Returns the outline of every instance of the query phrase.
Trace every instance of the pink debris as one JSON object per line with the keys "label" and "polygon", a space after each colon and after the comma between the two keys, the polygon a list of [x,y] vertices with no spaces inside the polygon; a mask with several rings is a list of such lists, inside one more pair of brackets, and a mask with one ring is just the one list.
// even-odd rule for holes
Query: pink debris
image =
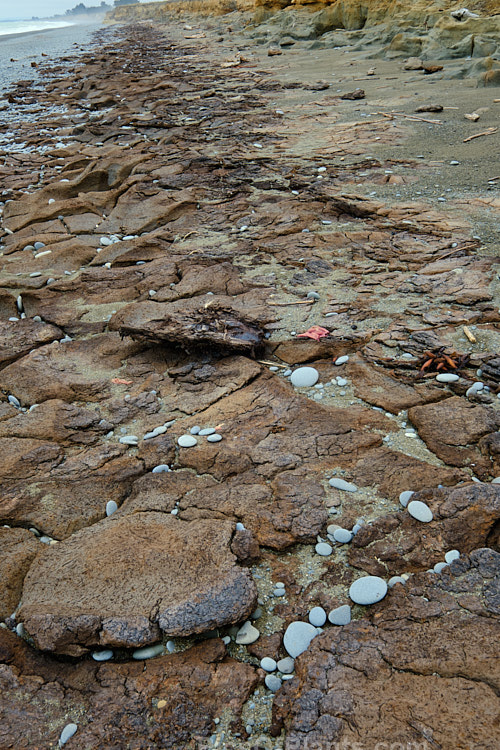
{"label": "pink debris", "polygon": [[330,331],[320,326],[313,326],[305,332],[300,334],[296,337],[306,337],[318,341],[322,338],[330,334]]}

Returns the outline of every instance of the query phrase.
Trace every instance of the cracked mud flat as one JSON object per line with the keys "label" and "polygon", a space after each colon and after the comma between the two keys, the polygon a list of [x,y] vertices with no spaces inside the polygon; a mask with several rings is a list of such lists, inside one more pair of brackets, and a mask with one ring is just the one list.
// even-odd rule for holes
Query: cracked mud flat
{"label": "cracked mud flat", "polygon": [[[400,61],[375,61],[376,79],[364,82],[366,101],[341,100],[373,64],[340,50],[287,49],[274,59],[245,36],[239,13],[221,19],[184,16],[163,27],[146,23],[101,30],[91,50],[46,67],[43,85],[22,83],[10,91],[10,108],[1,113],[3,212],[0,360],[1,527],[0,532],[0,749],[55,748],[66,724],[78,724],[67,748],[308,748],[397,746],[471,750],[498,747],[498,633],[500,561],[498,543],[500,452],[499,423],[498,198],[489,182],[494,138],[463,144],[454,131],[465,126],[453,109],[436,125],[370,112],[414,112]],[[325,625],[276,695],[265,688],[261,657],[284,658],[282,638],[289,623],[348,603],[349,584],[365,575],[409,577],[371,608],[354,605],[349,626]],[[456,382],[442,384],[420,366],[438,349],[469,356]],[[496,91],[457,86],[452,104],[464,111],[488,105],[484,128],[495,121]],[[330,523],[350,530],[362,517],[364,523],[349,545],[336,544],[327,558],[314,551]],[[283,372],[304,363],[319,370],[319,387],[295,389]],[[398,501],[405,489],[430,507],[434,519],[426,525],[412,518]],[[440,143],[455,139],[457,161],[480,165],[458,173],[440,158]],[[419,99],[450,97],[450,81],[425,82],[418,81]],[[177,440],[194,426],[215,428],[218,443],[197,434],[194,447],[180,447]],[[261,636],[248,647],[235,642],[238,627],[251,617]],[[439,574],[427,572],[455,548],[461,556]],[[296,336],[315,324],[330,332],[318,341]],[[133,658],[135,648],[161,644],[154,659]],[[356,493],[330,487],[332,476],[356,484]],[[108,649],[113,659],[101,663],[92,657]],[[342,83],[322,87],[333,70]],[[272,595],[281,581],[286,595]]]}

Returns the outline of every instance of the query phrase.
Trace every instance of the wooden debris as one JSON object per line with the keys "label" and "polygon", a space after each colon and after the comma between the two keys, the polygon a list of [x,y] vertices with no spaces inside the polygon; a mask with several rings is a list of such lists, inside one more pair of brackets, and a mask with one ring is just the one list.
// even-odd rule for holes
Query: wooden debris
{"label": "wooden debris", "polygon": [[482,132],[472,135],[462,141],[465,143],[468,142],[480,137],[484,136],[488,136],[496,133],[498,129],[497,127],[491,127],[486,130]]}
{"label": "wooden debris", "polygon": [[463,325],[463,331],[466,336],[471,343],[475,343],[476,342],[476,338],[475,337],[467,326]]}

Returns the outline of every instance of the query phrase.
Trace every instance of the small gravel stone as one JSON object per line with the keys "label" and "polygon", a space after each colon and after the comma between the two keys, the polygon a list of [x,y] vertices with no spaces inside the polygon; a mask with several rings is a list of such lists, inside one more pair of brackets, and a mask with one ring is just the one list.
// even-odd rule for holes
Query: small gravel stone
{"label": "small gravel stone", "polygon": [[19,401],[15,396],[11,395],[9,395],[8,398],[8,402],[14,407],[19,409],[21,406],[20,402]]}
{"label": "small gravel stone", "polygon": [[275,587],[278,588],[285,588],[285,584],[282,582],[276,582]]}
{"label": "small gravel stone", "polygon": [[459,376],[457,374],[451,373],[441,373],[436,376],[436,380],[439,382],[446,383],[450,383],[455,382],[459,380]]}
{"label": "small gravel stone", "polygon": [[237,522],[236,525],[236,530],[240,531],[244,531],[245,530],[245,526],[241,522]]}
{"label": "small gravel stone", "polygon": [[100,662],[110,660],[113,656],[113,651],[109,649],[105,650],[92,652],[92,658],[96,661]]}
{"label": "small gravel stone", "polygon": [[290,657],[295,658],[305,651],[318,633],[316,627],[308,623],[301,621],[293,621],[287,628],[284,637],[283,644]]}
{"label": "small gravel stone", "polygon": [[118,508],[118,507],[117,503],[113,500],[111,500],[107,502],[106,507],[106,516],[110,516],[114,513],[115,513]]}
{"label": "small gravel stone", "polygon": [[68,723],[63,729],[60,735],[58,744],[59,748],[63,747],[70,738],[74,736],[78,729],[78,725],[74,723]]}
{"label": "small gravel stone", "polygon": [[282,684],[282,680],[275,675],[267,675],[265,678],[265,685],[271,692],[275,692],[281,688]]}
{"label": "small gravel stone", "polygon": [[157,473],[170,472],[170,468],[168,465],[164,464],[159,464],[152,469],[152,473]]}
{"label": "small gravel stone", "polygon": [[343,387],[347,385],[348,383],[348,381],[344,378],[341,377],[337,377],[336,380],[337,384],[339,387]]}
{"label": "small gravel stone", "polygon": [[185,448],[192,447],[196,445],[198,441],[193,435],[185,434],[178,438],[177,442],[179,446]]}
{"label": "small gravel stone", "polygon": [[269,369],[272,372],[278,372],[280,368],[276,366],[270,366]]}
{"label": "small gravel stone", "polygon": [[334,364],[337,366],[343,365],[349,361],[349,357],[348,355],[344,355],[339,357],[334,361]]}
{"label": "small gravel stone", "polygon": [[392,588],[395,584],[400,583],[404,585],[406,582],[404,578],[400,576],[394,576],[389,579],[388,584],[388,588]]}
{"label": "small gravel stone", "polygon": [[414,491],[407,490],[400,493],[399,498],[400,503],[403,507],[407,507],[409,501],[414,493]]}
{"label": "small gravel stone", "polygon": [[459,559],[460,555],[459,551],[455,549],[448,551],[445,555],[445,559],[446,563],[450,564],[455,560]]}
{"label": "small gravel stone", "polygon": [[321,627],[326,623],[327,617],[325,610],[319,606],[315,606],[309,613],[309,622],[313,625],[317,627]]}
{"label": "small gravel stone", "polygon": [[167,432],[167,427],[164,425],[160,425],[144,435],[143,440],[148,440],[156,437]]}
{"label": "small gravel stone", "polygon": [[362,524],[357,523],[353,526],[352,530],[352,534],[355,535],[357,534],[362,527]]}
{"label": "small gravel stone", "polygon": [[336,477],[332,477],[329,481],[329,485],[334,488],[345,491],[352,492],[357,492],[357,487],[355,484],[347,482],[348,481]]}
{"label": "small gravel stone", "polygon": [[215,433],[215,428],[211,427],[209,427],[207,428],[201,429],[198,434],[201,436],[207,436],[211,435]]}
{"label": "small gravel stone", "polygon": [[339,528],[334,531],[333,536],[335,541],[343,544],[348,543],[352,540],[353,534],[348,530],[343,528]]}
{"label": "small gravel stone", "polygon": [[283,674],[289,674],[293,673],[294,669],[294,659],[290,657],[285,657],[277,662],[277,667],[279,671]]}
{"label": "small gravel stone", "polygon": [[113,242],[110,238],[106,237],[101,237],[100,240],[100,244],[104,246],[109,246],[113,244]]}
{"label": "small gravel stone", "polygon": [[237,644],[242,645],[248,645],[253,643],[259,638],[260,634],[259,630],[253,626],[250,621],[246,621],[242,627],[237,632],[235,640]]}
{"label": "small gravel stone", "polygon": [[320,299],[320,295],[316,292],[315,291],[311,291],[307,293],[307,299],[311,299],[318,300]]}
{"label": "small gravel stone", "polygon": [[197,425],[194,425],[190,430],[190,434],[192,435],[196,435],[200,433],[201,427]]}
{"label": "small gravel stone", "polygon": [[449,567],[448,563],[444,562],[439,562],[434,565],[434,571],[439,574],[440,573],[447,567]]}
{"label": "small gravel stone", "polygon": [[275,660],[269,657],[263,657],[260,662],[260,666],[264,671],[268,672],[272,672],[276,671],[277,667],[277,664]]}
{"label": "small gravel stone", "polygon": [[316,384],[319,378],[319,373],[314,367],[300,367],[293,372],[290,379],[292,384],[296,387],[310,387]]}
{"label": "small gravel stone", "polygon": [[162,642],[151,646],[144,647],[134,650],[132,657],[135,660],[144,660],[152,658],[159,655],[163,653],[164,649]]}
{"label": "small gravel stone", "polygon": [[38,251],[39,250],[41,250],[44,246],[45,248],[45,243],[38,241],[34,243],[34,249]]}
{"label": "small gravel stone", "polygon": [[273,595],[276,597],[280,597],[285,595],[286,593],[285,589],[283,588],[277,588],[273,590]]}
{"label": "small gravel stone", "polygon": [[208,436],[207,437],[207,442],[214,443],[222,441],[222,435],[218,434],[212,434]]}
{"label": "small gravel stone", "polygon": [[288,377],[292,374],[292,370],[288,369],[284,371],[283,374],[286,377]]}
{"label": "small gravel stone", "polygon": [[134,446],[138,444],[139,439],[137,436],[131,435],[126,435],[120,438],[119,437],[119,442],[123,444],[128,445]]}
{"label": "small gravel stone", "polygon": [[316,543],[315,549],[316,553],[321,556],[327,556],[331,555],[332,551],[333,551],[331,545],[325,542],[321,542],[317,544]]}
{"label": "small gravel stone", "polygon": [[388,588],[386,582],[381,578],[377,576],[365,576],[353,582],[349,590],[349,596],[355,603],[363,605],[370,605],[382,600],[385,596]]}
{"label": "small gravel stone", "polygon": [[420,522],[427,523],[433,520],[433,516],[432,512],[428,506],[421,501],[412,501],[408,504],[407,509],[411,516]]}
{"label": "small gravel stone", "polygon": [[328,618],[331,624],[340,626],[349,624],[351,620],[351,609],[350,605],[342,605],[334,609],[329,613]]}

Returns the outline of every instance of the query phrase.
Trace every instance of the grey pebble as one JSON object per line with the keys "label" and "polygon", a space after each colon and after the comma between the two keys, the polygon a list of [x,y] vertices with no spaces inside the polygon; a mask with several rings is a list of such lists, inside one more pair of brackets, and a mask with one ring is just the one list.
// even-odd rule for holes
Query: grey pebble
{"label": "grey pebble", "polygon": [[152,469],[152,473],[164,473],[169,472],[171,471],[169,466],[165,464],[159,464]]}
{"label": "grey pebble", "polygon": [[342,605],[330,611],[328,618],[331,624],[340,626],[349,624],[351,620],[351,609],[350,605]]}
{"label": "grey pebble", "polygon": [[321,556],[327,556],[331,555],[332,551],[333,551],[331,545],[325,542],[321,542],[317,544],[316,543],[315,549],[316,553]]}
{"label": "grey pebble", "polygon": [[444,383],[450,383],[455,382],[459,380],[459,376],[453,373],[441,373],[436,376],[436,381]]}
{"label": "grey pebble", "polygon": [[315,291],[311,291],[307,293],[307,297],[305,298],[310,299],[318,300],[320,299],[320,295],[316,292]]}
{"label": "grey pebble", "polygon": [[454,549],[454,550],[447,551],[445,555],[445,559],[446,563],[450,564],[455,560],[459,559],[460,555],[460,553],[458,550]]}
{"label": "grey pebble", "polygon": [[354,484],[340,478],[332,477],[329,481],[329,485],[334,488],[345,491],[352,492],[356,492],[358,487]]}
{"label": "grey pebble", "polygon": [[283,588],[277,588],[273,590],[273,595],[276,597],[280,597],[285,595],[286,593],[285,589]]}
{"label": "grey pebble", "polygon": [[355,603],[363,605],[369,605],[377,602],[383,599],[388,591],[387,583],[381,578],[377,576],[365,576],[354,581],[349,590],[349,596]]}
{"label": "grey pebble", "polygon": [[301,367],[292,372],[290,379],[292,384],[296,387],[310,387],[316,384],[319,378],[319,373],[314,367]]}
{"label": "grey pebble", "polygon": [[260,662],[260,666],[264,671],[268,672],[272,672],[276,671],[277,667],[277,664],[275,660],[269,657],[263,657]]}
{"label": "grey pebble", "polygon": [[404,585],[406,584],[406,580],[403,577],[399,576],[394,576],[389,579],[388,584],[388,588],[392,588],[395,584],[400,583]]}
{"label": "grey pebble", "polygon": [[275,675],[270,674],[265,677],[265,685],[271,692],[275,692],[281,688],[282,684],[282,680]]}
{"label": "grey pebble", "polygon": [[38,251],[45,247],[45,243],[38,241],[34,243],[34,249]]}
{"label": "grey pebble", "polygon": [[409,501],[414,493],[414,491],[407,490],[400,493],[399,498],[400,503],[403,507],[407,507]]}
{"label": "grey pebble", "polygon": [[192,435],[185,434],[178,438],[177,442],[180,447],[186,448],[195,446],[198,442],[196,438]]}
{"label": "grey pebble", "polygon": [[59,748],[63,747],[70,738],[74,736],[78,729],[78,725],[74,723],[68,723],[63,729],[60,735],[58,744]]}
{"label": "grey pebble", "polygon": [[135,649],[131,657],[135,660],[144,660],[152,658],[161,654],[164,652],[164,648],[162,642],[154,645]]}
{"label": "grey pebble", "polygon": [[11,395],[9,395],[8,398],[8,402],[16,408],[20,408],[21,406],[20,402],[19,401],[15,396]]}
{"label": "grey pebble", "polygon": [[190,434],[192,435],[196,435],[200,433],[201,427],[197,425],[194,425],[190,430]]}
{"label": "grey pebble", "polygon": [[92,652],[92,657],[94,660],[99,662],[106,661],[112,658],[114,654],[112,650],[108,649],[105,650]]}
{"label": "grey pebble", "polygon": [[449,567],[448,563],[444,562],[439,562],[434,565],[434,571],[439,574],[440,573],[447,567]]}
{"label": "grey pebble", "polygon": [[288,377],[292,374],[292,370],[288,369],[284,371],[283,374],[286,377]]}
{"label": "grey pebble", "polygon": [[211,427],[209,427],[207,428],[201,429],[198,434],[201,436],[207,436],[211,435],[215,433],[215,428]]}
{"label": "grey pebble", "polygon": [[335,541],[343,544],[348,543],[352,540],[353,536],[351,532],[343,528],[339,528],[334,531],[333,536]]}
{"label": "grey pebble", "polygon": [[107,502],[106,507],[106,516],[108,517],[115,513],[118,508],[118,507],[117,503],[113,500],[111,500]]}
{"label": "grey pebble", "polygon": [[253,626],[248,619],[241,628],[237,632],[235,640],[237,644],[244,645],[248,645],[255,642],[259,638],[260,634],[259,630]]}
{"label": "grey pebble", "polygon": [[283,644],[288,654],[293,658],[295,658],[305,651],[318,633],[316,627],[308,623],[301,621],[294,621],[286,629],[284,637]]}
{"label": "grey pebble", "polygon": [[294,659],[291,657],[285,657],[277,662],[277,667],[279,671],[283,674],[289,674],[293,673],[294,669]]}
{"label": "grey pebble", "polygon": [[207,437],[207,442],[214,443],[222,441],[222,435],[218,434],[212,434],[208,436]]}
{"label": "grey pebble", "polygon": [[285,588],[285,584],[282,582],[276,582],[275,587],[278,588]]}
{"label": "grey pebble", "polygon": [[424,504],[422,501],[412,501],[408,503],[407,509],[410,515],[417,520],[423,523],[427,523],[433,520],[433,516],[432,512],[425,502]]}
{"label": "grey pebble", "polygon": [[325,610],[319,606],[315,606],[309,613],[309,622],[313,625],[317,627],[321,627],[326,623],[327,617]]}
{"label": "grey pebble", "polygon": [[134,446],[138,444],[138,437],[133,435],[126,435],[120,438],[119,437],[119,442],[123,444],[128,445]]}
{"label": "grey pebble", "polygon": [[339,357],[334,361],[334,363],[337,367],[338,366],[342,365],[348,362],[349,358],[349,356],[348,355],[344,355]]}
{"label": "grey pebble", "polygon": [[269,369],[272,372],[278,372],[280,368],[276,366],[270,366]]}

